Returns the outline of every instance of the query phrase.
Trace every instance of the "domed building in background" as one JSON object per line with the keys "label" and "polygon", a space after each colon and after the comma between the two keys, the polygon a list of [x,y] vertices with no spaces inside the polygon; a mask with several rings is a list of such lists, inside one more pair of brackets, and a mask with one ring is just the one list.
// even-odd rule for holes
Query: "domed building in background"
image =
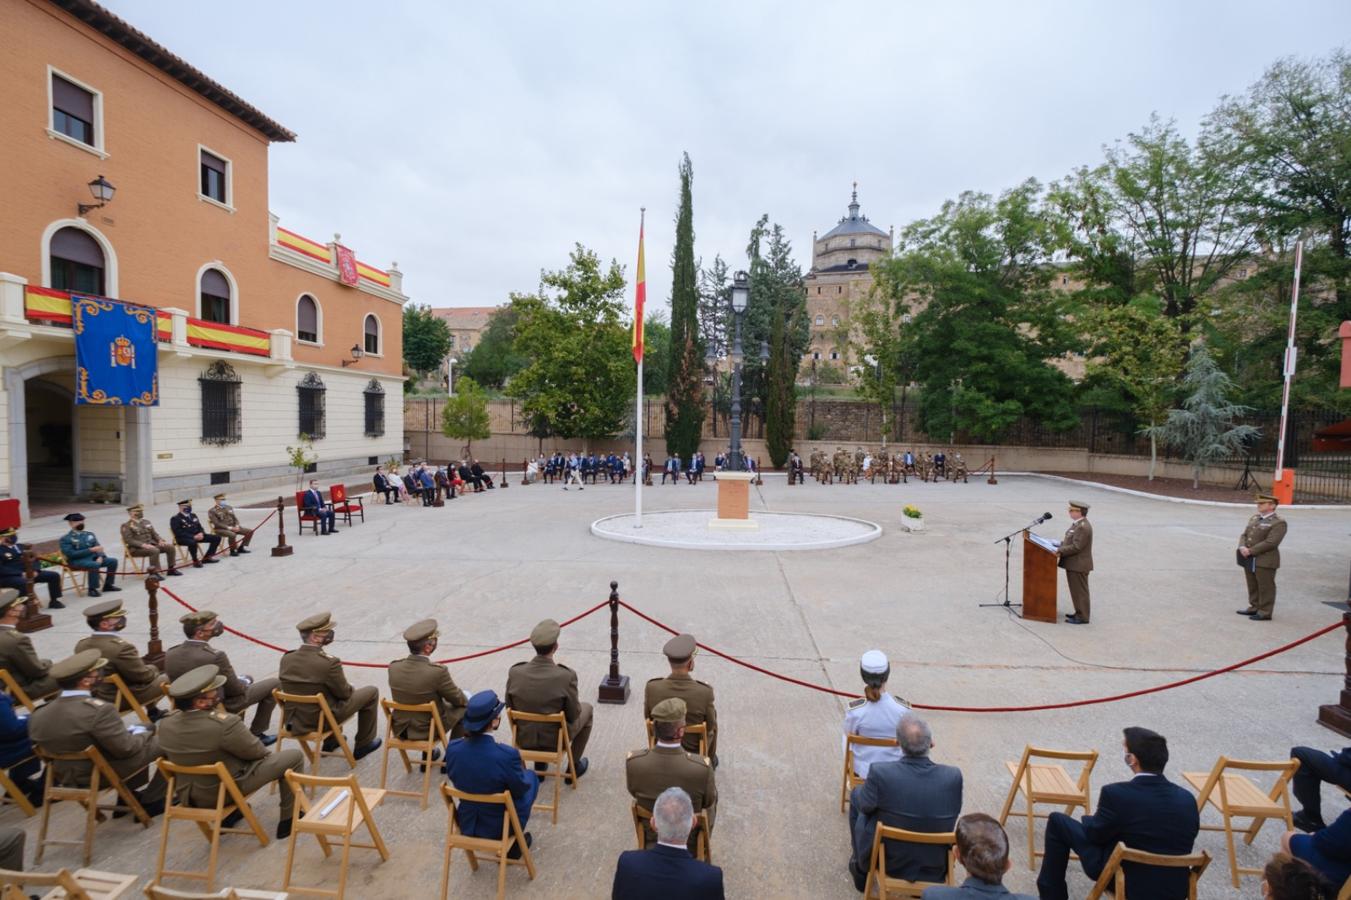
{"label": "domed building in background", "polygon": [[873,284],[870,265],[890,255],[894,244],[892,232],[881,230],[861,214],[855,181],[847,215],[822,236],[813,235],[812,265],[804,280],[811,338],[803,366],[809,368],[814,360],[818,366],[830,365],[844,370],[851,364],[848,344],[849,310],[852,302],[866,296]]}

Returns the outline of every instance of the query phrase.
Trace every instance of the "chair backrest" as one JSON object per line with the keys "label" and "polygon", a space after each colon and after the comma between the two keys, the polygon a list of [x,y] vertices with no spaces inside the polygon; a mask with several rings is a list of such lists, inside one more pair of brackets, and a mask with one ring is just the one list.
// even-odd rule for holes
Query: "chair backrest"
{"label": "chair backrest", "polygon": [[345,485],[341,484],[330,485],[330,499],[335,505],[346,501],[347,497],[346,492]]}
{"label": "chair backrest", "polygon": [[509,708],[506,711],[512,734],[513,744],[518,744],[517,732],[520,723],[552,724],[558,726],[556,752],[561,754],[564,750],[564,742],[567,738],[566,716],[564,711],[548,714],[529,713]]}
{"label": "chair backrest", "polygon": [[[447,806],[454,832],[463,833],[458,818],[458,804],[469,802],[484,804],[501,804],[504,808],[502,840],[506,841],[511,834],[512,826],[519,827],[510,791],[491,794],[477,794],[458,790],[450,783],[442,783],[441,788],[442,796]],[[448,840],[453,841],[453,834],[448,836]]]}
{"label": "chair backrest", "polygon": [[29,893],[22,889],[26,886],[36,886],[58,888],[64,889],[67,900],[91,900],[90,895],[80,886],[71,872],[64,868],[55,872],[47,873],[0,869],[0,900],[28,900]]}
{"label": "chair backrest", "polygon": [[[697,850],[695,857],[706,862],[710,861],[709,842],[710,827],[707,810],[701,810],[696,813],[691,835],[695,836]],[[655,834],[655,827],[651,824],[652,812],[641,807],[635,800],[631,805],[631,814],[634,826],[638,849],[646,849],[647,845],[646,831],[650,829]]]}
{"label": "chair backrest", "polygon": [[[696,735],[699,739],[699,755],[708,757],[707,723],[700,723],[696,725],[686,724],[684,728],[686,735]],[[656,740],[653,720],[649,718],[645,721],[649,748],[655,746]]]}
{"label": "chair backrest", "polygon": [[297,513],[302,520],[308,518],[314,518],[313,514],[307,514],[304,507],[304,498],[307,491],[298,491],[294,493]]}
{"label": "chair backrest", "polygon": [[13,700],[23,706],[31,713],[35,708],[34,702],[22,689],[7,669],[0,668],[0,681]]}
{"label": "chair backrest", "polygon": [[322,694],[303,695],[284,692],[279,688],[274,688],[273,697],[279,708],[281,729],[286,729],[286,705],[296,706],[309,705],[318,707],[320,715],[319,727],[333,732],[337,731],[339,727],[328,703],[326,697]]}
{"label": "chair backrest", "polygon": [[1125,900],[1127,887],[1126,872],[1121,864],[1128,863],[1148,866],[1174,868],[1184,868],[1189,869],[1188,900],[1196,900],[1198,881],[1212,860],[1206,851],[1185,855],[1163,855],[1130,848],[1123,843],[1118,842],[1086,900],[1098,900],[1110,888],[1115,899]]}
{"label": "chair backrest", "polygon": [[854,753],[856,747],[877,747],[896,748],[900,745],[896,738],[886,738],[872,737],[856,734],[846,734],[845,750],[846,760],[852,769],[852,764]]}
{"label": "chair backrest", "polygon": [[1083,763],[1077,782],[1078,788],[1082,791],[1088,791],[1092,771],[1099,757],[1098,750],[1076,751],[1037,747],[1030,744],[1026,745],[1019,763],[1019,770],[1015,777],[1019,779],[1030,778],[1026,768],[1036,760],[1078,761]]}
{"label": "chair backrest", "polygon": [[[390,740],[404,740],[393,735],[393,713],[402,712],[413,714],[426,715],[430,717],[431,728],[429,732],[429,739],[435,740],[439,744],[446,744],[446,733],[435,701],[431,700],[420,704],[403,704],[387,699],[381,699],[380,704],[385,713]],[[420,744],[426,741],[416,741]]]}
{"label": "chair backrest", "polygon": [[221,810],[227,802],[241,809],[246,805],[246,801],[236,782],[221,761],[205,765],[187,766],[173,763],[162,756],[155,764],[168,780],[167,796],[171,805],[173,801],[175,789],[174,780],[188,777],[208,777],[215,778],[219,784],[216,808]]}
{"label": "chair backrest", "polygon": [[885,825],[879,822],[875,832],[873,855],[873,869],[881,879],[886,879],[886,841],[896,841],[906,843],[930,845],[946,845],[948,849],[946,862],[947,872],[944,884],[952,884],[954,880],[956,839],[955,832],[916,832]]}
{"label": "chair backrest", "polygon": [[1269,761],[1232,759],[1221,755],[1198,794],[1198,807],[1203,807],[1213,791],[1218,787],[1219,799],[1217,804],[1221,809],[1241,808],[1241,804],[1231,803],[1228,794],[1228,783],[1223,776],[1229,769],[1241,772],[1267,772],[1278,773],[1275,780],[1266,797],[1275,804],[1287,791],[1288,783],[1300,766],[1298,759],[1274,760]]}

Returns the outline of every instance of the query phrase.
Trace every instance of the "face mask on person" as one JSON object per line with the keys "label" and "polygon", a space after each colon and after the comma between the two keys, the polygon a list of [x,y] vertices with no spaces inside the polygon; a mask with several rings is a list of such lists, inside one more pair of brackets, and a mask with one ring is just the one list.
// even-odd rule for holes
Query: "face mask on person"
{"label": "face mask on person", "polygon": [[222,635],[225,629],[223,624],[221,621],[217,620],[214,624],[212,632],[212,637],[218,637]]}
{"label": "face mask on person", "polygon": [[8,535],[2,540],[8,545],[13,545],[18,544],[17,535]]}
{"label": "face mask on person", "polygon": [[74,524],[74,530],[79,531],[84,531],[85,527],[84,523],[80,522]]}
{"label": "face mask on person", "polygon": [[186,515],[192,513],[192,507],[190,505],[182,507],[182,513]]}
{"label": "face mask on person", "polygon": [[324,634],[324,637],[320,646],[327,646],[333,642],[335,638],[335,632],[329,631]]}

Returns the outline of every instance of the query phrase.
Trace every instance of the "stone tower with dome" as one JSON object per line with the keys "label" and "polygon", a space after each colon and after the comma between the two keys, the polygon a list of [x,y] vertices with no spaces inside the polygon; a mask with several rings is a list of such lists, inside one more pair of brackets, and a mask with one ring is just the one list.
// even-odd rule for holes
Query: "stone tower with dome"
{"label": "stone tower with dome", "polygon": [[848,316],[851,303],[866,296],[872,285],[870,265],[890,255],[893,247],[893,234],[877,227],[861,214],[856,181],[846,215],[824,235],[813,234],[812,266],[804,278],[811,337],[803,365],[810,368],[812,360],[846,370],[851,363],[848,345]]}

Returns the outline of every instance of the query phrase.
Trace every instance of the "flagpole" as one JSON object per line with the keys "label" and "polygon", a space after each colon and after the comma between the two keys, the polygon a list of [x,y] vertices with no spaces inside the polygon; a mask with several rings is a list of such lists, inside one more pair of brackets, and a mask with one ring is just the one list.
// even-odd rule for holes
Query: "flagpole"
{"label": "flagpole", "polygon": [[[635,483],[635,528],[642,529],[642,489],[644,477],[643,468],[643,401],[644,397],[643,384],[643,359],[646,347],[642,347],[644,352],[640,352],[637,363],[637,375],[635,413],[635,427],[636,445],[634,461]],[[640,208],[640,270],[637,277],[645,280],[645,274],[642,270],[642,239],[645,223],[645,208]],[[645,342],[644,324],[640,321],[635,323],[635,328]],[[635,302],[635,316],[640,317],[644,315],[642,304]]]}

